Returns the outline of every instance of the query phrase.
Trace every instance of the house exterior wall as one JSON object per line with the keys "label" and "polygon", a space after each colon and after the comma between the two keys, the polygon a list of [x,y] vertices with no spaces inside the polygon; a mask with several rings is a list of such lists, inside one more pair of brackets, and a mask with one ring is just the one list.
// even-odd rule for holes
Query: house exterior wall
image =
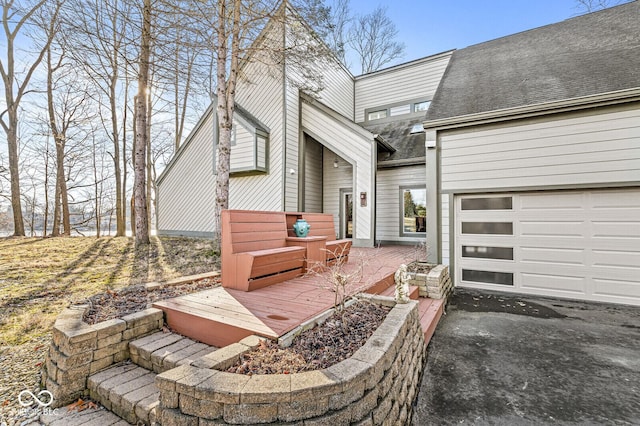
{"label": "house exterior wall", "polygon": [[283,122],[283,79],[281,69],[276,65],[270,65],[268,59],[264,60],[257,59],[244,66],[242,72],[243,78],[239,80],[236,92],[236,102],[253,115],[269,129],[269,148],[268,173],[264,175],[237,177],[231,177],[229,187],[229,206],[233,209],[240,209],[274,211],[283,210],[283,173],[284,169]]}
{"label": "house exterior wall", "polygon": [[205,236],[212,234],[213,221],[212,208],[214,201],[214,194],[213,185],[215,180],[213,162],[214,112],[210,109],[182,147],[175,155],[169,168],[165,170],[158,185],[157,231],[159,235],[182,235]]}
{"label": "house exterior wall", "polygon": [[360,123],[365,121],[364,113],[365,109],[423,98],[430,100],[433,96],[448,64],[452,52],[447,52],[442,54],[436,55],[387,69],[357,77],[355,81],[355,121]]}
{"label": "house exterior wall", "polygon": [[460,194],[513,193],[535,194],[539,191],[633,187],[640,187],[640,105],[636,102],[573,112],[511,121],[495,124],[438,131],[441,194],[439,207],[441,214],[440,234],[441,255],[443,263],[452,265],[451,271],[456,271],[454,253],[457,242],[453,236],[455,217],[451,198]]}
{"label": "house exterior wall", "polygon": [[318,98],[321,102],[350,120],[354,120],[354,79],[347,70],[334,60],[326,60],[322,65],[323,87],[318,96]]}
{"label": "house exterior wall", "polygon": [[441,241],[440,248],[441,260],[438,262],[446,265],[450,264],[451,251],[450,244],[450,234],[451,228],[449,211],[450,205],[450,196],[447,194],[441,194]]}
{"label": "house exterior wall", "polygon": [[248,169],[254,167],[254,149],[255,145],[254,140],[254,135],[237,121],[234,118],[233,125],[234,139],[232,139],[232,147],[230,161],[230,166],[231,170],[238,169]]}
{"label": "house exterior wall", "polygon": [[[323,150],[323,172],[324,176],[323,185],[323,213],[329,213],[334,215],[334,224],[336,228],[336,235],[343,237],[340,233],[341,191],[349,190],[353,190],[353,168],[351,164],[347,162],[325,147]],[[334,160],[338,159],[338,167],[334,168]]]}
{"label": "house exterior wall", "polygon": [[317,102],[305,100],[302,104],[302,127],[305,132],[350,163],[354,169],[352,186],[355,200],[359,200],[359,194],[366,194],[367,202],[364,206],[359,203],[354,202],[354,246],[373,246],[373,223],[375,204],[375,169],[377,152],[373,135],[360,127],[355,125]]}
{"label": "house exterior wall", "polygon": [[451,131],[439,132],[439,142],[441,149],[441,188],[443,192],[474,192],[492,190],[533,189],[557,186],[615,185],[626,182],[639,182],[640,158],[640,107],[636,104],[565,115],[553,119],[549,117],[530,119],[525,121]]}
{"label": "house exterior wall", "polygon": [[413,243],[419,243],[425,240],[425,236],[405,237],[400,235],[401,219],[401,190],[405,187],[426,187],[425,181],[426,169],[426,165],[419,165],[415,166],[401,167],[378,170],[377,175],[376,220],[376,241],[383,241]]}
{"label": "house exterior wall", "polygon": [[[305,142],[305,149],[304,200],[304,207],[302,210],[306,212],[314,212],[323,213],[323,150],[322,145],[309,138]],[[333,168],[333,162],[329,165]]]}

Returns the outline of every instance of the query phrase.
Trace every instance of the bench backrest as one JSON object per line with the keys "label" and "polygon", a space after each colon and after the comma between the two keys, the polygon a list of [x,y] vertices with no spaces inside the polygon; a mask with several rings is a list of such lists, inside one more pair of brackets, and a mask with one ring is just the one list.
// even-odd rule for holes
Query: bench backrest
{"label": "bench backrest", "polygon": [[258,250],[272,249],[286,246],[287,228],[285,214],[281,212],[255,211],[239,210],[224,210],[222,213],[222,252],[239,253]]}
{"label": "bench backrest", "polygon": [[302,213],[302,217],[311,225],[309,236],[317,237],[322,236],[326,236],[328,241],[332,241],[336,240],[336,233],[334,223],[334,217],[332,214],[318,213]]}

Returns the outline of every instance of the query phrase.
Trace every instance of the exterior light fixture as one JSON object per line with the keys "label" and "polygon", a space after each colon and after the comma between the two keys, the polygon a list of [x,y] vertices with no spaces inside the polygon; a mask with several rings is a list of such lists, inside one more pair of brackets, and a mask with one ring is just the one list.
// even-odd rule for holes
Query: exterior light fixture
{"label": "exterior light fixture", "polygon": [[333,163],[333,167],[336,168],[338,168],[339,167],[339,163],[337,158],[336,158]]}

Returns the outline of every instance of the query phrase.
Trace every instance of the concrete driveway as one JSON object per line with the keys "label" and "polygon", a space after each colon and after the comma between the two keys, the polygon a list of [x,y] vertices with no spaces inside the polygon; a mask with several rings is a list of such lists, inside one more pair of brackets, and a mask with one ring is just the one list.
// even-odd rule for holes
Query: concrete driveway
{"label": "concrete driveway", "polygon": [[640,308],[524,296],[516,297],[485,292],[457,291],[453,296],[430,344],[428,359],[412,421],[416,425],[489,424],[493,425],[594,424],[640,425]]}

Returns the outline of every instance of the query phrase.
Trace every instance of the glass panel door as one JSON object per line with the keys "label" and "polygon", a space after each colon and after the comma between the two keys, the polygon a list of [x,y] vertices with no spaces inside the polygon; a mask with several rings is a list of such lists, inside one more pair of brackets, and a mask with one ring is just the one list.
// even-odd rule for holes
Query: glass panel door
{"label": "glass panel door", "polygon": [[342,196],[343,226],[343,238],[353,238],[353,192],[343,192]]}

